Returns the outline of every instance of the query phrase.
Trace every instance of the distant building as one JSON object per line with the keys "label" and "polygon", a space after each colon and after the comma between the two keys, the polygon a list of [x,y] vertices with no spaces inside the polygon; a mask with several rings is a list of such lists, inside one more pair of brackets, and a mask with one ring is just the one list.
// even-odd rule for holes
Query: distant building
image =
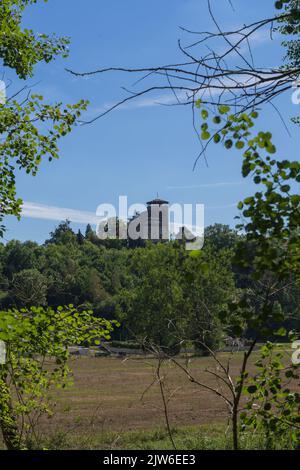
{"label": "distant building", "polygon": [[128,235],[129,243],[140,244],[141,241],[150,240],[155,243],[164,242],[168,242],[170,237],[169,222],[169,202],[156,197],[154,200],[147,202],[147,210],[141,213],[136,213],[128,223]]}
{"label": "distant building", "polygon": [[147,203],[148,223],[148,238],[154,242],[158,242],[169,241],[170,234],[169,225],[169,202],[158,198]]}

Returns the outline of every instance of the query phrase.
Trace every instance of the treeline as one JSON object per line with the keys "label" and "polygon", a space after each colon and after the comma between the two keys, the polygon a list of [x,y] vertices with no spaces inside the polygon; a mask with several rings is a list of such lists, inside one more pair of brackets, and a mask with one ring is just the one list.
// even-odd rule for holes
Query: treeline
{"label": "treeline", "polygon": [[[89,225],[85,234],[74,232],[68,222],[63,222],[50,234],[50,238],[42,245],[30,241],[26,242],[13,241],[0,245],[0,309],[16,307],[75,305],[78,309],[92,310],[99,316],[121,320],[121,328],[114,332],[114,339],[125,341],[131,340],[159,345],[177,350],[183,341],[193,342],[202,350],[204,343],[211,348],[217,348],[224,342],[226,337],[251,336],[252,332],[244,325],[243,332],[236,330],[234,322],[227,314],[229,304],[238,301],[245,291],[253,291],[254,305],[258,298],[263,285],[252,280],[249,272],[236,267],[233,260],[243,239],[229,227],[217,224],[206,229],[205,244],[202,252],[188,252],[182,243],[176,241],[164,244],[148,244],[143,248],[127,248],[122,240],[98,240]],[[291,282],[289,286],[279,290],[274,299],[274,310],[284,311],[288,328],[300,329],[300,312],[299,308],[300,290]]]}

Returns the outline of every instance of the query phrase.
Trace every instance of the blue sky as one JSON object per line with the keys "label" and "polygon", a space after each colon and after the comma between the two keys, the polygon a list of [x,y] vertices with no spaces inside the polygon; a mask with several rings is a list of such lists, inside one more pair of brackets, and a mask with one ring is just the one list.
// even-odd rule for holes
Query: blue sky
{"label": "blue sky", "polygon": [[[82,212],[94,214],[99,203],[117,204],[119,195],[127,195],[130,203],[143,203],[158,194],[171,202],[188,203],[204,203],[206,207],[206,225],[218,222],[234,226],[235,204],[253,190],[251,182],[242,179],[240,171],[241,157],[237,152],[227,152],[217,145],[208,151],[208,168],[201,159],[193,172],[193,165],[200,148],[192,127],[191,111],[185,107],[166,107],[155,104],[159,98],[162,102],[169,97],[154,94],[131,105],[118,110],[91,125],[78,128],[61,142],[60,161],[43,163],[38,176],[34,178],[21,174],[17,176],[18,194],[25,202],[25,217],[19,222],[12,218],[6,219],[7,230],[6,239],[35,240],[42,242],[58,222],[52,219],[66,213],[56,208],[69,208],[75,220],[85,220]],[[88,71],[107,66],[128,66],[137,67],[175,62],[181,59],[177,46],[178,37],[187,42],[191,39],[180,31],[179,26],[197,30],[214,30],[207,12],[205,0],[153,0],[149,2],[138,0],[87,0],[83,2],[71,0],[51,0],[31,7],[25,15],[24,24],[40,32],[53,32],[71,37],[71,54],[66,61],[58,60],[49,65],[40,65],[35,69],[34,91],[43,94],[48,101],[75,102],[84,97],[91,102],[86,118],[94,117],[109,104],[125,96],[121,86],[131,87],[135,77],[122,74],[99,75],[89,79],[76,78],[65,72],[65,67],[78,71]],[[213,0],[215,15],[226,30],[273,13],[274,0],[233,0],[235,12],[230,8],[227,0]],[[294,138],[289,138],[278,117],[271,108],[266,108],[259,124],[262,129],[270,130],[274,133],[280,156],[293,156],[297,128],[290,127]],[[272,42],[266,32],[256,37],[252,45],[257,64],[265,67],[278,65],[284,53],[276,36]],[[287,94],[277,103],[286,119],[296,112]],[[15,87],[19,85],[11,72],[4,79],[13,78]],[[85,228],[82,224],[74,223],[74,228]]]}

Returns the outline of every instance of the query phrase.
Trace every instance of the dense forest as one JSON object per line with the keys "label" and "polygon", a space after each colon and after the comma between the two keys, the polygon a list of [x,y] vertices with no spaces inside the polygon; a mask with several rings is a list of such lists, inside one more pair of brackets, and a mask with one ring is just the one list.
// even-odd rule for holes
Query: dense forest
{"label": "dense forest", "polygon": [[[61,223],[50,235],[49,239],[42,245],[29,241],[23,243],[15,240],[0,245],[0,305],[2,309],[37,306],[54,307],[71,304],[80,310],[92,310],[97,316],[120,321],[121,326],[112,333],[114,340],[148,342],[177,350],[184,341],[193,342],[202,350],[203,342],[211,348],[223,347],[227,339],[236,337],[251,338],[253,333],[246,321],[241,330],[226,312],[231,304],[240,300],[244,294],[253,299],[253,309],[264,286],[262,281],[256,281],[251,278],[251,270],[242,268],[233,262],[241,246],[246,243],[241,235],[227,226],[217,224],[206,228],[204,249],[200,252],[187,252],[183,244],[177,241],[161,244],[147,243],[145,247],[128,248],[123,240],[99,240],[90,226],[86,227],[86,234],[75,233],[67,220]],[[273,310],[284,314],[287,329],[300,329],[300,311],[299,306],[300,290],[291,280],[290,287],[279,290],[273,299]]]}

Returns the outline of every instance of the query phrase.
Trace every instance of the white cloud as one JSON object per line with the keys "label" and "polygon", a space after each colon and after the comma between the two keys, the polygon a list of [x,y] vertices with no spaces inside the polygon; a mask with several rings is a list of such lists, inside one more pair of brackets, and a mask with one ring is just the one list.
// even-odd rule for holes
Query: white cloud
{"label": "white cloud", "polygon": [[32,202],[24,202],[22,208],[22,216],[25,217],[37,219],[52,220],[60,221],[65,220],[69,220],[72,222],[82,224],[88,224],[88,223],[96,225],[99,221],[101,219],[91,212],[77,210],[53,206],[50,206]]}
{"label": "white cloud", "polygon": [[176,93],[177,99],[174,94],[170,91],[169,93],[163,94],[159,96],[151,98],[143,98],[139,100],[137,100],[135,107],[137,108],[150,107],[158,105],[170,105],[175,104],[179,101],[176,100],[182,101],[186,100],[188,96],[186,91],[184,92]]}
{"label": "white cloud", "polygon": [[[172,92],[170,92],[157,96],[132,99],[132,100],[120,105],[117,109],[121,110],[127,110],[134,109],[151,107],[159,105],[172,105],[177,103],[177,100]],[[96,115],[104,113],[116,105],[117,102],[110,102],[103,104],[103,106],[91,109],[90,110],[90,115]],[[187,94],[182,92],[177,94],[177,96],[180,101],[183,101],[187,99]]]}

